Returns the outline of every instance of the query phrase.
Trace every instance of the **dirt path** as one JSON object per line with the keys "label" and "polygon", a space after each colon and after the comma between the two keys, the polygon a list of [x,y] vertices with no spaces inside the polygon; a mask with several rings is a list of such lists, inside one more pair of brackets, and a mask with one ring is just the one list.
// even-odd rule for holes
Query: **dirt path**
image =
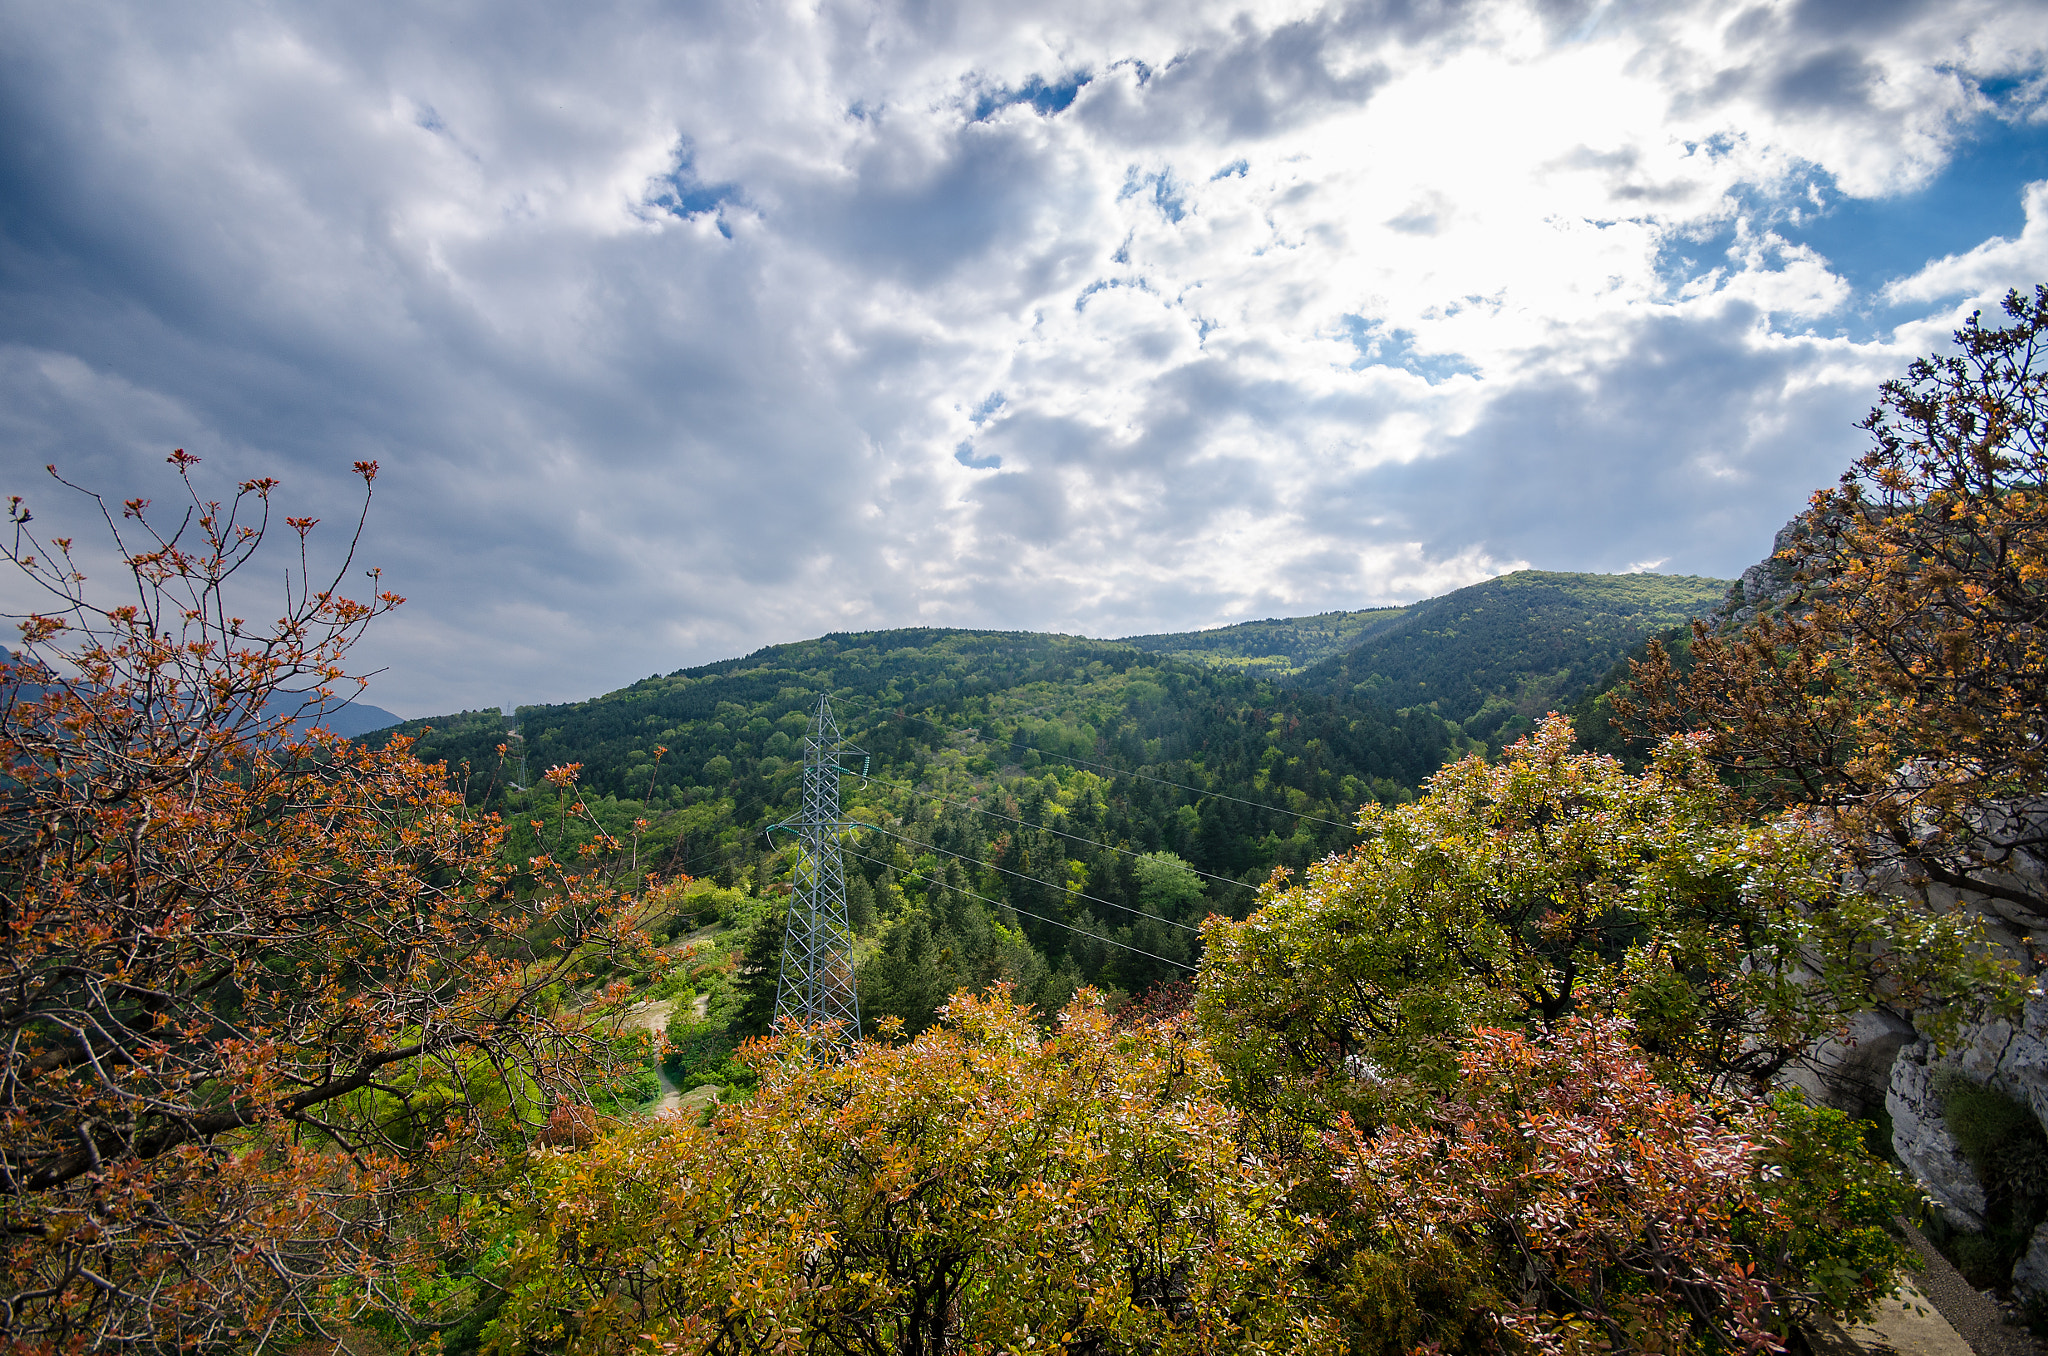
{"label": "dirt path", "polygon": [[1978,1293],[1916,1228],[1900,1220],[1909,1241],[1925,1266],[1923,1271],[1914,1278],[1915,1285],[1979,1356],[2042,1356],[2042,1349],[2024,1329],[2007,1324],[1998,1304],[1986,1293]]}
{"label": "dirt path", "polygon": [[[663,1030],[678,1001],[671,999],[644,1001],[633,1005],[627,1012],[627,1023],[630,1028],[658,1034]],[[656,1073],[661,1095],[651,1110],[656,1114],[680,1110],[684,1103],[683,1092],[672,1083],[663,1067],[657,1062]],[[701,1019],[704,999],[700,997],[698,1001],[698,1013]]]}
{"label": "dirt path", "polygon": [[1843,1329],[1825,1321],[1809,1333],[1809,1342],[1818,1356],[2042,1356],[2042,1350],[2024,1329],[2007,1325],[1996,1303],[1974,1290],[1918,1230],[1898,1220],[1923,1266],[1911,1276],[1900,1298],[1884,1301],[1872,1322]]}
{"label": "dirt path", "polygon": [[[656,1071],[660,1097],[649,1109],[650,1114],[661,1114],[691,1108],[701,1108],[705,1100],[716,1101],[715,1088],[699,1089],[696,1094],[687,1093],[670,1079],[664,1066],[657,1062]],[[670,998],[658,1000],[644,1000],[629,1007],[626,1014],[627,1028],[657,1034],[664,1030],[679,1000]],[[662,949],[680,958],[686,957],[701,943],[709,940],[722,930],[714,922],[670,943]],[[708,1017],[709,994],[698,993],[691,1001],[694,1020],[703,1021]]]}

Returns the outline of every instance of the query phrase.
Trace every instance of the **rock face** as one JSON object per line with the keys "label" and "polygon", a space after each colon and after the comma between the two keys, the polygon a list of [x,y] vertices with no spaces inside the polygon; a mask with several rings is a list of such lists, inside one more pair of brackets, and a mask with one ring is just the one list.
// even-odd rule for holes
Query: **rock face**
{"label": "rock face", "polygon": [[[1901,1045],[1890,1068],[1884,1102],[1893,1122],[1893,1148],[1900,1161],[1923,1186],[1952,1226],[1980,1231],[1986,1226],[1986,1193],[1945,1120],[1940,1088],[1945,1077],[1958,1077],[1999,1092],[2028,1108],[2048,1133],[2048,996],[2042,995],[2043,968],[2030,939],[2048,939],[2048,930],[2021,932],[2009,904],[1963,898],[1944,902],[1977,911],[1989,943],[2004,949],[2035,982],[2035,993],[2014,1021],[1999,1019],[1963,1024],[1953,1045],[1937,1055],[1931,1041],[1921,1038]],[[2031,1302],[2048,1303],[2048,1224],[2036,1230],[2030,1248],[2013,1271],[2013,1289]],[[1839,1094],[1829,1104],[1856,1109]]]}
{"label": "rock face", "polygon": [[[1937,1054],[1906,1013],[1860,1013],[1840,1040],[1825,1042],[1785,1076],[1819,1102],[1866,1117],[1881,1105],[1892,1118],[1894,1151],[1954,1226],[1979,1231],[1986,1225],[1987,1195],[1946,1122],[1939,1088],[1952,1076],[1995,1089],[2028,1108],[2048,1133],[2048,942],[2048,913],[2022,903],[1961,892],[1896,873],[1871,878],[1871,888],[1911,896],[1933,913],[1969,912],[1982,921],[1984,941],[2034,980],[2034,995],[2017,1018],[1964,1024],[1952,1045]],[[1771,557],[1745,571],[1721,609],[1722,626],[1735,628],[1800,603],[1796,573],[1813,549],[1799,519],[1777,532]],[[1988,843],[2040,842],[2042,823],[2048,823],[2048,798],[2011,803],[1987,812],[1980,828]],[[2048,897],[2048,862],[2022,848],[2000,855],[1997,882],[2037,902]],[[2014,1287],[2035,1303],[2048,1303],[2048,1225],[2042,1225],[2013,1273]]]}
{"label": "rock face", "polygon": [[1797,518],[1776,533],[1771,555],[1747,569],[1731,587],[1720,612],[1727,625],[1739,627],[1754,621],[1761,614],[1776,611],[1797,589],[1793,576],[1797,563],[1781,554],[1797,551],[1805,536]]}
{"label": "rock face", "polygon": [[1909,1021],[1888,1012],[1871,1011],[1855,1014],[1841,1038],[1822,1041],[1786,1071],[1785,1080],[1801,1088],[1813,1101],[1866,1118],[1887,1107],[1892,1069],[1901,1050],[1919,1040],[1919,1034]]}
{"label": "rock face", "polygon": [[1987,1204],[1984,1189],[1944,1121],[1944,1107],[1936,1087],[1939,1065],[1930,1066],[1932,1043],[1922,1040],[1901,1050],[1891,1069],[1885,1106],[1893,1121],[1893,1147],[1904,1167],[1918,1180],[1951,1224],[1979,1232],[1985,1227]]}
{"label": "rock face", "polygon": [[2028,1002],[2017,1025],[2000,1020],[1969,1028],[1970,1041],[1957,1052],[1956,1065],[1972,1081],[1994,1088],[2028,1107],[2048,1131],[2048,997],[2037,997]]}
{"label": "rock face", "polygon": [[2048,1224],[2043,1224],[2033,1233],[2029,1248],[2016,1265],[2013,1274],[2013,1287],[2022,1302],[2031,1305],[2048,1305]]}

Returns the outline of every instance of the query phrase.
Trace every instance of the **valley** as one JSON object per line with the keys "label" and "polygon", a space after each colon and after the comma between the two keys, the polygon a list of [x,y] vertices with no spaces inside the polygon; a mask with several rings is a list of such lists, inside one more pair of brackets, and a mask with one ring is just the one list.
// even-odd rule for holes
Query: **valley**
{"label": "valley", "polygon": [[[1496,752],[1550,708],[1568,708],[1633,645],[1722,601],[1726,580],[1523,572],[1406,607],[1260,621],[1190,633],[1103,640],[1037,633],[926,629],[828,635],[651,678],[585,702],[458,713],[366,737],[414,736],[420,756],[447,762],[470,804],[503,817],[508,861],[577,848],[608,831],[628,872],[693,877],[677,928],[720,927],[719,961],[692,965],[695,1002],[669,1022],[674,1087],[746,1081],[727,1058],[737,1041],[767,1029],[782,944],[777,886],[792,860],[763,830],[796,811],[803,736],[818,693],[829,692],[846,738],[865,752],[844,783],[847,864],[864,1026],[892,1016],[921,1031],[950,992],[1004,983],[1041,1011],[1055,1011],[1087,984],[1120,999],[1190,975],[1198,954],[1197,926],[1209,913],[1245,917],[1264,882],[1351,846],[1359,805],[1405,803],[1441,765],[1472,752]],[[546,784],[545,770],[576,765],[575,792]]]}

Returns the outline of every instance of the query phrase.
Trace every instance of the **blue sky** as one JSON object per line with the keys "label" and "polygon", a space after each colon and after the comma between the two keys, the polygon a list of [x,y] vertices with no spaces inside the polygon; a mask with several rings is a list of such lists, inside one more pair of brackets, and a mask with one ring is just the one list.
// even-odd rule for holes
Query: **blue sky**
{"label": "blue sky", "polygon": [[56,527],[77,514],[41,477],[44,462],[119,497],[169,493],[168,450],[191,449],[220,481],[276,474],[287,512],[345,517],[354,459],[383,464],[365,551],[409,602],[362,643],[374,701],[406,714],[591,695],[655,673],[833,629],[952,624],[1123,635],[1417,599],[1517,567],[1733,574],[1765,553],[1776,528],[1855,456],[1875,387],[2007,289],[2048,281],[2048,7],[1972,0],[1778,0],[1772,3],[951,3],[333,5],[0,4],[0,472]]}

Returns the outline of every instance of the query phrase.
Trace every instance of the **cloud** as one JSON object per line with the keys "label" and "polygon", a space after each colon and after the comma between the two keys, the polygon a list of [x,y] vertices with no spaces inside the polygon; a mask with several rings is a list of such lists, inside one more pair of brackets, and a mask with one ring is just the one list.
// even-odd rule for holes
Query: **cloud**
{"label": "cloud", "polygon": [[1927,304],[1956,298],[1981,299],[2001,295],[2009,289],[2048,280],[2048,180],[2027,184],[2024,195],[2025,226],[2018,238],[1991,237],[1966,253],[1930,261],[1915,274],[1885,285],[1882,298],[1893,305]]}
{"label": "cloud", "polygon": [[1850,48],[1836,48],[1811,55],[1798,63],[1777,73],[1768,86],[1768,99],[1781,108],[1801,110],[1819,108],[1831,113],[1870,107],[1872,87],[1881,79],[1881,68]]}
{"label": "cloud", "polygon": [[350,461],[384,464],[366,551],[410,602],[364,643],[376,703],[409,713],[590,695],[642,676],[825,630],[926,623],[1132,633],[1416,598],[1520,566],[1732,572],[1758,557],[1785,516],[1851,457],[1873,387],[1948,326],[1954,299],[2047,275],[2036,186],[2023,235],[1896,262],[1873,294],[1801,230],[1835,201],[1883,206],[1941,173],[1971,129],[2040,112],[2048,31],[2041,5],[1768,3],[1754,6],[1198,0],[936,6],[844,0],[797,8],[502,5],[489,11],[220,3],[191,10],[87,0],[0,13],[0,418],[19,492],[53,459],[118,495],[161,492],[169,447],[189,446],[224,480],[278,473],[287,505],[334,521],[353,503]]}

